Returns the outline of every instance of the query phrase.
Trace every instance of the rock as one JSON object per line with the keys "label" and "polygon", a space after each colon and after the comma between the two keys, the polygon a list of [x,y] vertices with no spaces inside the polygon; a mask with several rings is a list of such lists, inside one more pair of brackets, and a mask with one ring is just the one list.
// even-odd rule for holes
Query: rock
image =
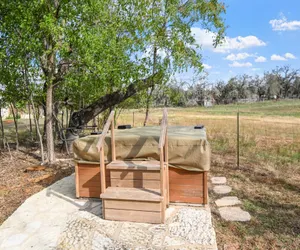
{"label": "rock", "polygon": [[212,184],[226,184],[227,180],[226,181],[226,177],[212,177],[211,180]]}
{"label": "rock", "polygon": [[249,213],[245,211],[238,207],[222,207],[224,208],[219,208],[219,210],[221,217],[227,221],[242,221],[240,222],[246,221],[250,221],[251,217]]}
{"label": "rock", "polygon": [[241,204],[241,201],[235,196],[228,196],[224,197],[220,198],[222,199],[217,199],[215,202],[215,203],[218,207],[231,206],[237,205]]}
{"label": "rock", "polygon": [[213,190],[216,194],[226,194],[231,192],[232,190],[232,188],[230,186],[226,185],[218,185],[214,187]]}

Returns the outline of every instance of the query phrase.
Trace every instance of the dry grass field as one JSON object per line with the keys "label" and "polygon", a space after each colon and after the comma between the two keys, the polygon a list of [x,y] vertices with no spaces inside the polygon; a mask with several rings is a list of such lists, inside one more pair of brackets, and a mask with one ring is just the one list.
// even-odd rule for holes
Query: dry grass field
{"label": "dry grass field", "polygon": [[[217,234],[218,244],[221,250],[226,244],[238,249],[300,249],[300,101],[295,101],[268,102],[249,104],[218,106],[210,108],[168,108],[169,125],[186,125],[205,124],[210,144],[211,143],[213,155],[212,160],[211,175],[227,177],[229,185],[233,187],[232,195],[238,196],[243,202],[243,208],[251,213],[252,219],[247,223],[226,222],[220,219],[218,212],[212,201],[219,197],[210,194],[211,203]],[[134,111],[134,126],[142,126],[144,117],[144,110],[128,110],[121,113],[117,120],[117,124],[132,124]],[[240,167],[236,166],[237,124],[236,110],[240,110]],[[162,109],[152,109],[148,125],[158,125],[162,113]]]}
{"label": "dry grass field", "polygon": [[[212,147],[212,163],[210,175],[217,176],[226,176],[229,184],[233,189],[232,195],[236,195],[243,203],[243,208],[250,213],[252,217],[251,221],[246,223],[226,222],[220,219],[218,211],[213,202],[218,197],[211,192],[209,193],[214,223],[216,230],[219,249],[300,249],[300,100],[269,102],[247,104],[217,106],[210,108],[168,108],[169,125],[188,125],[205,124],[209,141]],[[56,180],[50,176],[50,182],[35,182],[36,173],[23,172],[27,166],[36,162],[35,156],[28,147],[28,151],[19,153],[13,152],[14,164],[3,164],[11,160],[8,152],[0,154],[1,179],[0,190],[0,209],[1,214],[0,223],[29,196]],[[145,110],[124,110],[117,118],[117,124],[133,124],[133,111],[134,113],[134,126],[143,126]],[[236,166],[237,126],[237,110],[240,110],[240,167]],[[151,109],[148,125],[158,125],[162,115],[162,109]],[[19,125],[23,132],[20,136],[22,143],[28,140],[28,121],[22,120]],[[13,124],[5,124],[6,132],[10,141],[14,141]],[[54,176],[63,177],[71,172],[62,168],[63,174],[60,169]],[[4,183],[9,179],[15,183]],[[8,173],[16,175],[8,178]]]}

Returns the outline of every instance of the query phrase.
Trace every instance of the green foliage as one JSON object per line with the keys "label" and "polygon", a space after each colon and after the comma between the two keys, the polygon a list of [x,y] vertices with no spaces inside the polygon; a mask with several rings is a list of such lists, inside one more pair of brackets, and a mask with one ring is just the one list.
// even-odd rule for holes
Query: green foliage
{"label": "green foliage", "polygon": [[199,73],[202,69],[200,52],[191,33],[191,28],[197,21],[205,28],[216,31],[217,35],[215,41],[216,45],[220,42],[225,30],[223,20],[221,16],[225,11],[223,4],[216,0],[206,1],[199,0],[195,1],[166,0],[162,1],[136,0],[127,1],[123,0],[113,1],[106,0],[74,1],[52,1],[48,0],[42,1],[37,0],[27,1],[18,0],[14,1],[5,0],[0,3],[1,26],[0,53],[1,65],[6,65],[1,68],[1,84],[5,85],[5,92],[9,92],[8,97],[16,94],[17,90],[24,94],[24,67],[31,82],[26,86],[43,98],[44,85],[51,83],[58,84],[55,91],[57,101],[67,97],[73,100],[75,108],[80,108],[80,100],[84,99],[84,104],[88,104],[94,101],[100,96],[119,89],[125,89],[127,85],[136,80],[152,74],[153,62],[152,56],[154,47],[158,49],[158,56],[155,70],[164,72],[165,76],[194,67]]}

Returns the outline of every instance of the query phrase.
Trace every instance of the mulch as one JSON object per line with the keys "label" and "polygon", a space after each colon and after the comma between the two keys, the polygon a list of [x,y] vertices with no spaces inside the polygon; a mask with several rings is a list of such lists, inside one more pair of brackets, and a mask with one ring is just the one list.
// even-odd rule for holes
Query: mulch
{"label": "mulch", "polygon": [[[12,153],[0,151],[0,225],[29,197],[55,182],[73,173],[74,171],[74,167],[71,160],[66,160],[50,166],[41,166],[39,160],[38,151],[35,149],[29,149],[22,148],[18,151],[10,151]],[[58,158],[67,158],[63,155],[58,155]]]}

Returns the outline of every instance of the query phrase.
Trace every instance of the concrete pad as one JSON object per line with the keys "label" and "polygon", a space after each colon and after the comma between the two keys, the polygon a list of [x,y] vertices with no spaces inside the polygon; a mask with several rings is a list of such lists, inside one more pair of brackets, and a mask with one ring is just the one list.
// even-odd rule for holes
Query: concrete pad
{"label": "concrete pad", "polygon": [[59,181],[47,188],[27,199],[0,227],[0,249],[3,250],[41,250],[51,250],[56,249],[60,250],[73,249],[87,250],[94,249],[180,249],[217,249],[215,232],[211,220],[211,213],[208,207],[204,207],[170,206],[166,212],[166,220],[165,224],[152,224],[112,221],[102,219],[102,203],[100,199],[76,199],[75,194],[75,176],[72,175]]}
{"label": "concrete pad", "polygon": [[239,207],[222,207],[224,208],[219,208],[219,210],[221,217],[227,221],[239,221],[241,222],[250,221],[251,217],[249,213],[243,210]]}
{"label": "concrete pad", "polygon": [[233,196],[228,196],[224,197],[220,198],[222,199],[217,199],[215,202],[215,203],[218,207],[231,206],[237,205],[241,204],[241,201],[237,198],[239,197]]}
{"label": "concrete pad", "polygon": [[218,185],[214,187],[213,188],[214,193],[219,194],[226,194],[231,192],[232,190],[233,189],[229,186],[227,185]]}
{"label": "concrete pad", "polygon": [[227,180],[226,181],[226,177],[212,177],[211,180],[212,184],[218,185],[221,184],[226,184]]}

